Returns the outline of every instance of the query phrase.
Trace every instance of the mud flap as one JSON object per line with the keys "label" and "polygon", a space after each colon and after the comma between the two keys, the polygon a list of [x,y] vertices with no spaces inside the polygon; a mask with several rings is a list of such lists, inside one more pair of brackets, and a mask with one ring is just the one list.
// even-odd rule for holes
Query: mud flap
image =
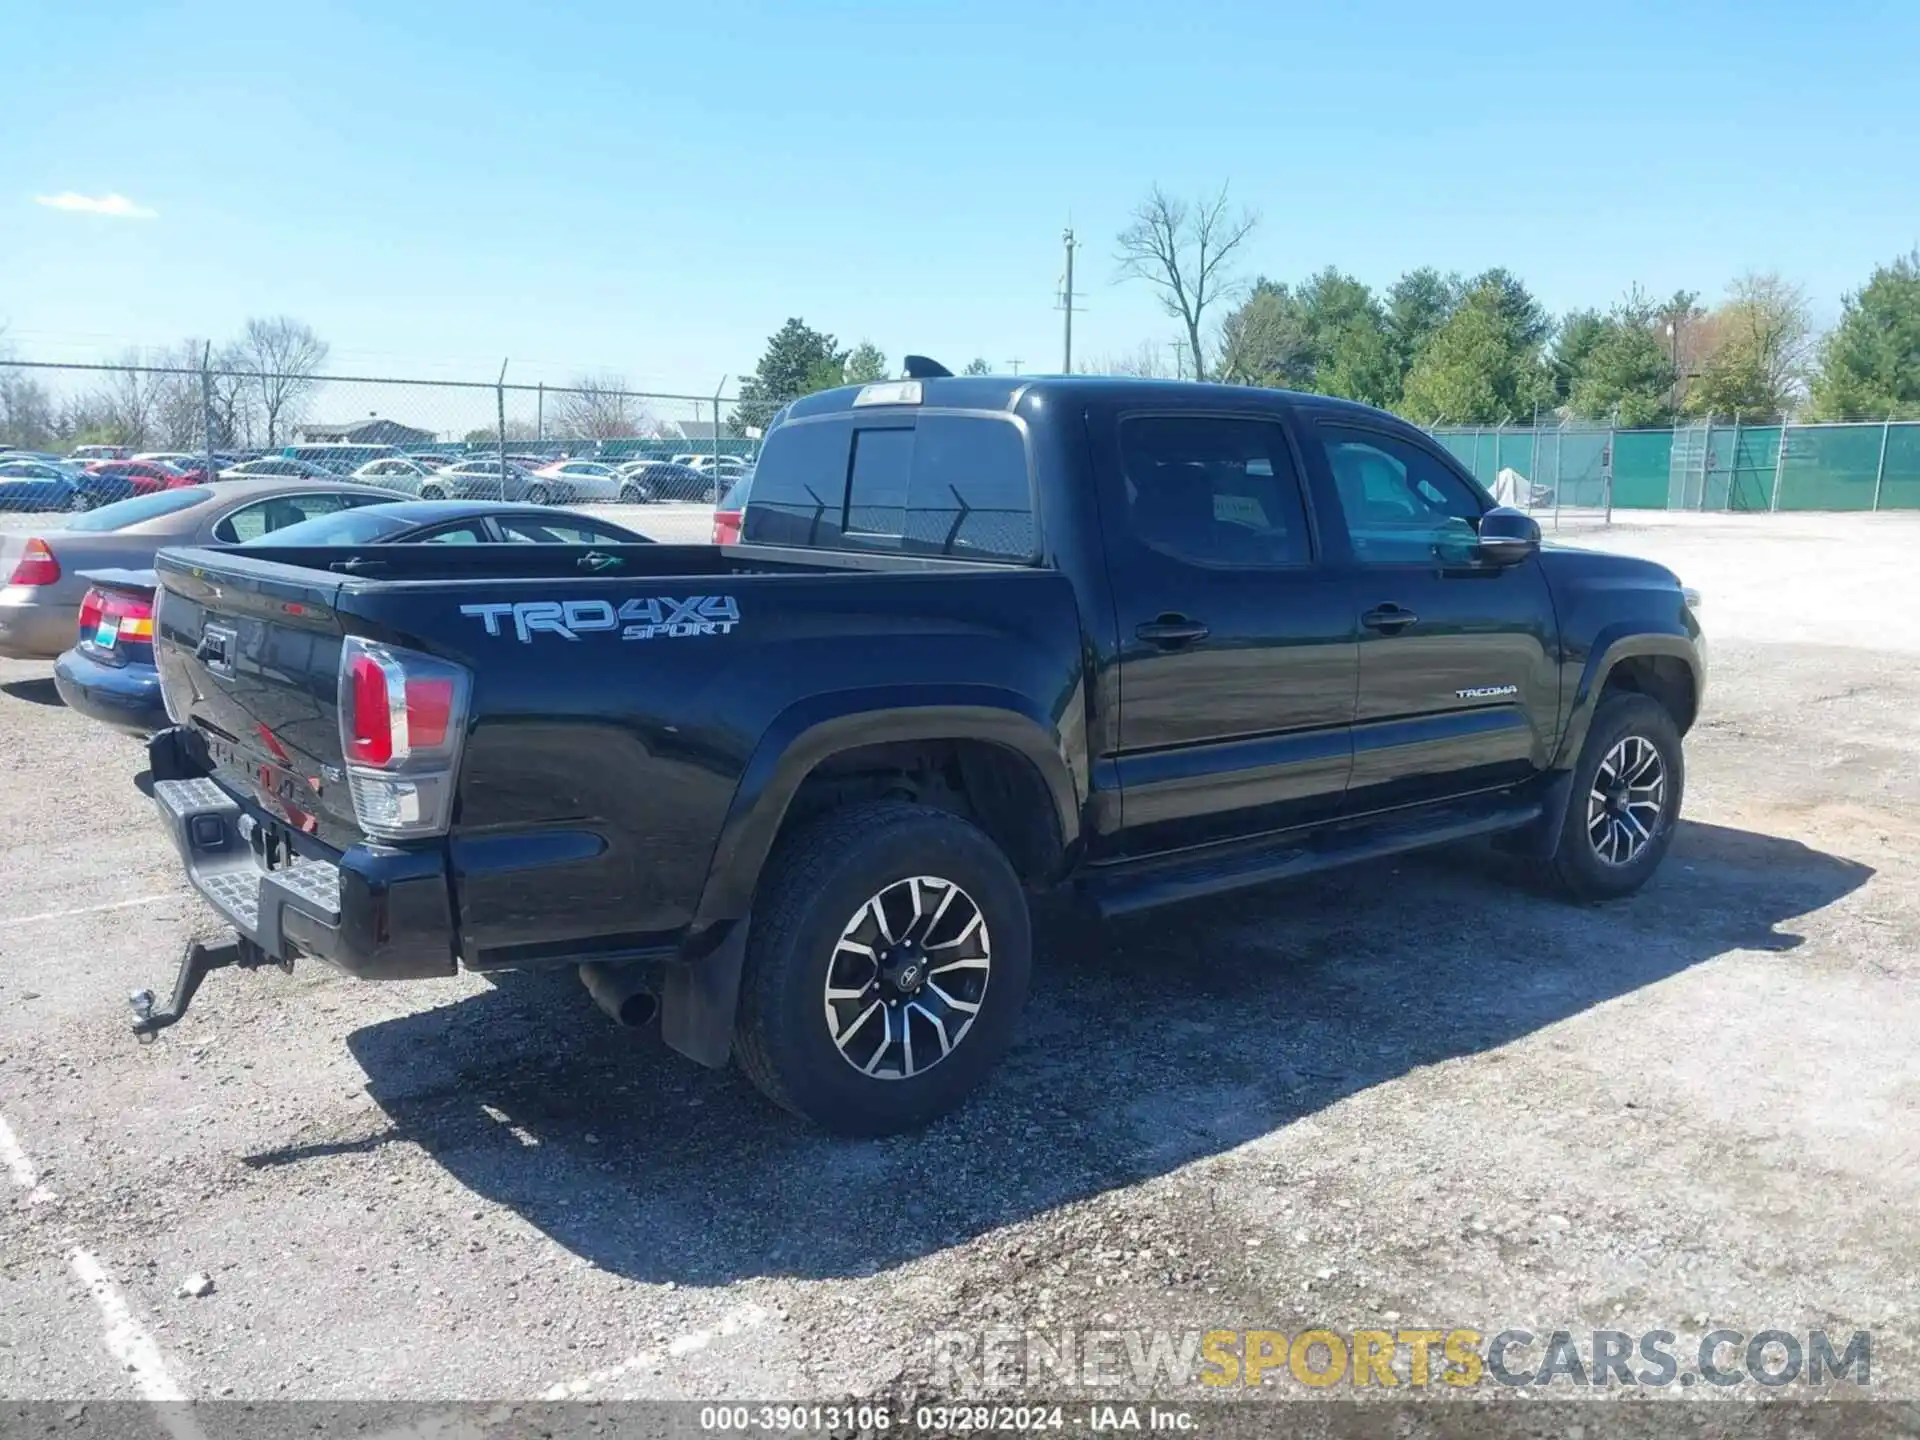
{"label": "mud flap", "polygon": [[1522,828],[1493,837],[1493,847],[1501,852],[1534,859],[1550,859],[1557,850],[1571,796],[1573,771],[1553,771],[1539,792],[1542,813]]}
{"label": "mud flap", "polygon": [[732,1034],[744,963],[749,921],[743,919],[734,923],[716,946],[701,957],[665,968],[661,991],[661,1033],[666,1045],[699,1064],[717,1069],[725,1066],[730,1056]]}

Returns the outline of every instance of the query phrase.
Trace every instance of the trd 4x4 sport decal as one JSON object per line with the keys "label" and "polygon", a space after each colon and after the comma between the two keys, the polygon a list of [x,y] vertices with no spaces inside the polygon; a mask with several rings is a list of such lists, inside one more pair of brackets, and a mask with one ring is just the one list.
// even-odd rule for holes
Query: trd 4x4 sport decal
{"label": "trd 4x4 sport decal", "polygon": [[630,599],[617,608],[606,600],[540,601],[462,605],[461,614],[481,619],[490,636],[502,635],[502,622],[509,617],[519,642],[530,643],[536,634],[551,634],[573,642],[584,633],[618,630],[623,640],[647,640],[730,634],[741,618],[733,596],[695,596],[683,599],[660,597]]}

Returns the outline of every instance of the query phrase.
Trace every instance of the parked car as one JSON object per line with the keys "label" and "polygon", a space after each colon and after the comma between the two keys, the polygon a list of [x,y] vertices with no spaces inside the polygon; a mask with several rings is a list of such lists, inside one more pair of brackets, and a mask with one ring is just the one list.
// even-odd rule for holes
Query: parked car
{"label": "parked car", "polygon": [[532,472],[529,499],[534,503],[614,502],[622,498],[621,477],[616,467],[602,462],[579,459],[565,459],[542,466]]}
{"label": "parked car", "polygon": [[421,484],[435,473],[437,468],[412,457],[396,456],[367,462],[352,472],[351,479],[412,495],[418,495]]}
{"label": "parked car", "polygon": [[664,501],[710,501],[715,498],[716,482],[711,474],[676,463],[664,461],[640,461],[621,467],[622,482],[643,487],[650,492],[649,498]]}
{"label": "parked car", "polygon": [[424,499],[471,498],[527,502],[531,489],[531,476],[528,470],[509,461],[504,467],[504,496],[502,462],[497,458],[474,457],[436,471],[431,477],[423,480],[418,494]]}
{"label": "parked car", "polygon": [[0,456],[0,512],[26,512],[88,509],[89,501],[72,473],[58,466],[39,461]]}
{"label": "parked car", "polygon": [[287,446],[280,452],[283,457],[302,461],[329,473],[342,476],[351,474],[361,466],[373,460],[400,457],[404,454],[397,446],[332,442],[318,444]]}
{"label": "parked car", "polygon": [[58,528],[0,535],[0,657],[52,659],[72,645],[76,618],[87,588],[80,572],[96,568],[139,568],[150,565],[157,548],[167,544],[236,544],[255,535],[337,509],[392,501],[392,492],[335,481],[322,482],[263,479],[155,491],[58,520]]}
{"label": "parked car", "polygon": [[126,488],[114,498],[152,493],[159,490],[199,483],[205,478],[202,472],[185,472],[160,462],[132,460],[106,460],[91,463],[87,469],[105,486],[106,482],[117,482]]}
{"label": "parked car", "polygon": [[530,543],[536,544],[615,545],[654,543],[646,537],[610,522],[564,510],[488,500],[391,501],[325,514],[245,541],[242,548],[411,543],[473,544]]}
{"label": "parked car", "polygon": [[77,641],[57,658],[54,667],[55,687],[69,708],[111,727],[144,738],[169,724],[153,654],[154,599],[157,583],[153,570],[101,569],[81,573],[78,578],[89,585],[79,609]]}
{"label": "parked car", "polygon": [[737,544],[741,537],[742,524],[752,482],[750,473],[734,481],[723,498],[716,505],[713,520],[712,543],[718,545]]}
{"label": "parked car", "polygon": [[[175,983],[184,996],[210,964],[320,958],[362,978],[416,978],[535,965],[576,968],[602,1010],[630,1025],[659,1014],[666,1044],[710,1065],[732,1056],[769,1099],[830,1129],[874,1134],[920,1125],[960,1104],[1012,1041],[1031,969],[1030,893],[1052,893],[1109,917],[1475,836],[1496,836],[1567,893],[1590,901],[1633,893],[1662,863],[1681,811],[1683,737],[1699,713],[1706,675],[1696,601],[1663,566],[1622,555],[1542,547],[1538,523],[1492,499],[1433,438],[1394,416],[1347,401],[1247,387],[1078,377],[926,378],[829,391],[793,401],[770,424],[737,547],[656,547],[336,547],[326,554],[164,549],[159,667],[179,722],[148,744],[154,804],[190,881],[238,935],[223,958],[190,949]],[[135,1025],[148,1032],[178,1018],[140,998]]]}
{"label": "parked car", "polygon": [[135,461],[155,462],[183,472],[199,470],[204,470],[207,457],[204,453],[172,452],[144,452],[128,457]]}
{"label": "parked car", "polygon": [[121,445],[89,444],[75,447],[70,453],[70,458],[89,462],[103,460],[120,460],[129,458],[131,454],[130,446]]}
{"label": "parked car", "polygon": [[687,453],[673,456],[670,463],[718,476],[723,479],[731,479],[752,469],[751,462],[741,457],[729,454],[716,456],[710,453]]}
{"label": "parked car", "polygon": [[269,478],[336,479],[342,478],[327,468],[294,458],[283,456],[263,456],[220,470],[216,478],[221,481]]}

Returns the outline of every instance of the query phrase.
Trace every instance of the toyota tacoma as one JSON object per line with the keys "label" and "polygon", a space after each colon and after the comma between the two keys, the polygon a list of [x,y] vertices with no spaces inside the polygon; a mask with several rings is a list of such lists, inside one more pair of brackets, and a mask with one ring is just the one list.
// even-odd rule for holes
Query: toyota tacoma
{"label": "toyota tacoma", "polygon": [[149,744],[153,799],[195,887],[233,927],[231,944],[188,948],[169,1004],[134,997],[142,1037],[176,1021],[208,970],[315,958],[366,980],[572,966],[603,1009],[708,1066],[734,1059],[769,1099],[828,1129],[877,1134],[922,1124],[960,1102],[1010,1044],[1033,965],[1029,903],[1048,894],[1107,918],[1467,837],[1491,837],[1582,901],[1627,895],[1649,879],[1672,841],[1684,789],[1682,741],[1701,706],[1706,666],[1695,597],[1658,564],[1547,545],[1527,515],[1500,506],[1429,436],[1384,412],[1323,396],[1132,379],[956,377],[916,359],[907,379],[823,392],[791,402],[768,428],[737,544],[180,549],[161,552],[154,648],[172,724]]}

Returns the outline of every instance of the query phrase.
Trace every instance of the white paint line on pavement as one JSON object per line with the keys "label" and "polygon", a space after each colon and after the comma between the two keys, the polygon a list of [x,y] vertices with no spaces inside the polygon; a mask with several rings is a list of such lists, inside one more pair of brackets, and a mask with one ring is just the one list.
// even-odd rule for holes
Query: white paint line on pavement
{"label": "white paint line on pavement", "polygon": [[104,1341],[108,1350],[131,1375],[143,1399],[158,1405],[154,1415],[174,1440],[207,1440],[194,1417],[182,1403],[187,1396],[170,1373],[155,1341],[133,1316],[129,1307],[98,1261],[89,1251],[76,1248],[68,1254],[69,1265],[90,1291],[104,1322]]}
{"label": "white paint line on pavement", "polygon": [[638,1354],[616,1365],[576,1379],[555,1384],[542,1394],[541,1399],[552,1401],[578,1398],[631,1372],[696,1353],[706,1348],[716,1340],[759,1327],[770,1317],[759,1305],[749,1304],[728,1314],[710,1329],[693,1331],[675,1338],[662,1348]]}
{"label": "white paint line on pavement", "polygon": [[0,928],[65,918],[86,914],[117,910],[153,904],[176,898],[175,894],[160,894],[48,912],[21,917],[0,918]]}
{"label": "white paint line on pavement", "polygon": [[34,1166],[4,1117],[0,1117],[0,1161],[4,1163],[15,1184],[26,1193],[26,1204],[33,1205],[51,1202],[55,1197],[53,1192],[40,1182]]}

